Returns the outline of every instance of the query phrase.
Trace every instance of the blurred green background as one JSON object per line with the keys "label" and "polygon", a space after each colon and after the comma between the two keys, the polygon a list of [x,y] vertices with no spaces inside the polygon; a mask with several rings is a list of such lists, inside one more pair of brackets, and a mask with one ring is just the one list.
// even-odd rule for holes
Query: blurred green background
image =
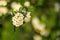
{"label": "blurred green background", "polygon": [[[1,11],[0,11],[0,40],[60,40],[60,0],[0,0],[1,1],[3,2],[3,1],[6,1],[7,2],[7,5],[5,6],[4,5],[0,5],[0,9],[1,7],[6,7],[8,9],[8,13],[7,14],[4,14],[2,15]],[[10,15],[10,13],[9,13],[13,9],[11,8],[11,4],[13,2],[21,3],[23,5],[25,1],[29,1],[30,2],[30,7],[28,7],[31,12],[31,22],[26,23],[26,24],[22,25],[22,27],[17,27],[17,28],[16,27],[14,32],[14,27],[11,20],[12,19],[12,16]],[[32,21],[35,18],[39,20],[39,22],[41,22],[42,24],[42,26],[45,25],[45,30],[47,30],[48,32],[46,32],[46,34],[44,34],[45,31],[43,31],[43,32],[40,29],[34,29],[34,27],[33,28],[34,24],[32,23]],[[3,11],[3,8],[2,11],[4,12],[4,11],[7,11],[7,10],[5,10]],[[37,35],[36,38],[34,36]],[[48,33],[48,35],[46,35]],[[38,23],[35,23],[38,24]],[[1,2],[0,2],[1,3]],[[3,3],[2,3],[3,4]],[[42,32],[42,33],[41,33]],[[42,33],[43,33],[43,34]],[[42,34],[42,35],[41,35]]]}

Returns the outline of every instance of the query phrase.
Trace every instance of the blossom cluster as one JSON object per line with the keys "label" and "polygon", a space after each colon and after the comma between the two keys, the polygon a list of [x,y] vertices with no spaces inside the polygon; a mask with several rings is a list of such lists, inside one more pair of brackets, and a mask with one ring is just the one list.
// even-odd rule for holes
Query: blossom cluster
{"label": "blossom cluster", "polygon": [[32,23],[34,30],[42,36],[43,36],[47,37],[48,36],[50,32],[51,31],[45,28],[46,26],[46,24],[41,22],[38,18],[39,17],[35,17],[32,19]]}
{"label": "blossom cluster", "polygon": [[[25,6],[24,8],[21,4],[17,3],[17,5],[14,1],[11,6],[13,10],[13,12],[14,12],[16,13],[12,13],[13,17],[12,18],[12,22],[14,26],[18,27],[24,24],[25,23],[29,22],[31,17],[30,13],[31,13],[28,9],[27,7],[31,5],[30,4],[28,1],[24,3],[24,7]],[[13,15],[13,14],[14,14],[15,15]]]}
{"label": "blossom cluster", "polygon": [[12,17],[13,25],[17,26],[17,27],[23,24],[23,18],[24,18],[23,14],[19,13],[17,13],[17,15],[16,13],[14,17]]}
{"label": "blossom cluster", "polygon": [[0,16],[4,15],[8,12],[8,8],[6,7],[7,3],[7,1],[5,0],[0,0]]}

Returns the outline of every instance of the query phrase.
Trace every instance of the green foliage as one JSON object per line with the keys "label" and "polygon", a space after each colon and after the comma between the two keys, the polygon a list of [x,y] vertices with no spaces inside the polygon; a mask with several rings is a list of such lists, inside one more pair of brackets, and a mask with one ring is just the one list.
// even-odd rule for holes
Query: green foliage
{"label": "green foliage", "polygon": [[[60,29],[60,15],[58,13],[55,12],[55,10],[54,10],[55,8],[51,6],[51,7],[48,7],[47,5],[50,5],[48,4],[48,0],[45,1],[45,0],[27,0],[27,1],[30,1],[30,4],[32,4],[28,7],[29,9],[28,10],[31,11],[31,17],[33,19],[34,17],[38,17],[41,22],[46,24],[46,27],[47,29],[50,29],[51,32],[48,37],[44,37],[42,36],[43,40],[56,40],[57,37],[56,32],[57,29]],[[0,40],[33,40],[33,36],[34,34],[40,34],[34,31],[31,21],[30,23],[27,23],[22,26],[18,28],[15,28],[15,31],[14,31],[14,25],[13,25],[11,20],[12,19],[12,16],[10,14],[7,14],[7,15],[3,15],[0,17],[0,34],[1,36],[0,36]],[[17,3],[20,2],[22,5],[24,5],[24,3],[26,0],[7,0],[7,1],[9,4],[7,6],[9,6],[12,2],[16,1]],[[10,7],[7,8],[12,10]],[[59,15],[59,18],[57,18],[58,16]],[[52,0],[49,0],[49,1],[52,1]],[[59,0],[56,0],[56,1],[59,1]],[[47,4],[44,4],[46,2]],[[55,29],[55,30],[52,30],[52,29]],[[53,3],[54,3],[54,2]],[[31,20],[32,21],[32,20]],[[2,25],[2,26],[1,25]]]}

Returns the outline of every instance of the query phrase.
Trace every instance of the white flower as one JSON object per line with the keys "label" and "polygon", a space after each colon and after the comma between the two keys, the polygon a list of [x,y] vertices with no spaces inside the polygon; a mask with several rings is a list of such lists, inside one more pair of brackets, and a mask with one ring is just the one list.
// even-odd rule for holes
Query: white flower
{"label": "white flower", "polygon": [[49,35],[49,31],[45,29],[43,30],[41,30],[40,33],[41,35],[47,37]]}
{"label": "white flower", "polygon": [[60,3],[55,3],[55,11],[58,12],[59,12],[59,8],[60,10],[59,6],[60,7],[59,4]]}
{"label": "white flower", "polygon": [[23,18],[24,17],[22,13],[16,13],[15,16],[18,17],[22,17]]}
{"label": "white flower", "polygon": [[27,14],[25,18],[24,19],[25,22],[30,22],[31,17],[30,12],[27,12]]}
{"label": "white flower", "polygon": [[60,30],[57,31],[57,36],[59,36],[60,34]]}
{"label": "white flower", "polygon": [[30,22],[30,18],[26,17],[25,17],[24,21],[27,23],[28,22]]}
{"label": "white flower", "polygon": [[12,9],[15,11],[19,11],[19,7],[20,8],[23,6],[19,3],[13,2],[11,5]]}
{"label": "white flower", "polygon": [[35,40],[42,40],[42,37],[39,35],[34,35],[33,38]]}
{"label": "white flower", "polygon": [[31,18],[29,17],[31,17],[30,13],[32,12],[27,12],[26,18],[27,17]]}
{"label": "white flower", "polygon": [[3,0],[0,0],[0,6],[6,6],[7,5],[7,1]]}
{"label": "white flower", "polygon": [[7,13],[8,11],[7,7],[0,7],[0,16],[2,16],[2,15]]}
{"label": "white flower", "polygon": [[19,13],[16,13],[14,17],[12,17],[13,25],[16,25],[14,26],[18,27],[22,25],[24,20],[22,19],[24,18],[23,14]]}
{"label": "white flower", "polygon": [[40,22],[40,20],[36,17],[32,19],[32,23],[33,27],[35,30],[35,31],[39,33],[43,36],[48,36],[49,35],[49,31],[47,30],[45,30],[45,26],[47,26],[45,24]]}
{"label": "white flower", "polygon": [[32,23],[33,27],[35,30],[35,31],[39,32],[45,29],[45,24],[41,23],[39,19],[36,17],[32,19]]}
{"label": "white flower", "polygon": [[24,4],[24,6],[29,7],[30,6],[30,2],[28,1],[27,0]]}

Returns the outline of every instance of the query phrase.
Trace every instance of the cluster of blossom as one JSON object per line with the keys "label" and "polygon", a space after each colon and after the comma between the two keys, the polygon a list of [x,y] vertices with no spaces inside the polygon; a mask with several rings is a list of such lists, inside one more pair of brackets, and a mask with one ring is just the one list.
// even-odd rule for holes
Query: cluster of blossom
{"label": "cluster of blossom", "polygon": [[6,7],[7,3],[7,1],[5,0],[0,0],[0,16],[1,16],[7,13],[8,12],[8,8]]}
{"label": "cluster of blossom", "polygon": [[41,35],[46,37],[47,36],[49,35],[50,31],[51,30],[45,29],[46,25],[46,24],[41,22],[37,17],[34,17],[32,20],[32,24],[35,31]]}
{"label": "cluster of blossom", "polygon": [[60,10],[59,11],[60,7],[60,5],[57,1],[54,5],[55,7],[55,12],[59,12]]}
{"label": "cluster of blossom", "polygon": [[17,26],[17,27],[23,24],[23,18],[24,18],[23,14],[19,13],[17,13],[17,15],[16,13],[14,17],[12,17],[13,25]]}
{"label": "cluster of blossom", "polygon": [[[18,1],[18,3],[16,2],[12,2],[11,4],[11,8],[15,11],[19,11],[19,9],[23,7]],[[27,0],[24,4],[25,7],[29,7],[30,6],[30,2],[28,1]]]}
{"label": "cluster of blossom", "polygon": [[[14,26],[18,27],[24,24],[25,21],[25,23],[30,21],[31,15],[30,14],[31,12],[26,8],[31,5],[30,4],[28,1],[24,3],[24,7],[25,6],[24,8],[21,4],[18,3],[18,6],[14,1],[11,6],[13,10],[15,13],[11,13],[15,15],[12,17],[12,21]],[[15,4],[16,4],[16,5],[15,6]],[[14,5],[14,6],[13,7],[13,5]]]}

